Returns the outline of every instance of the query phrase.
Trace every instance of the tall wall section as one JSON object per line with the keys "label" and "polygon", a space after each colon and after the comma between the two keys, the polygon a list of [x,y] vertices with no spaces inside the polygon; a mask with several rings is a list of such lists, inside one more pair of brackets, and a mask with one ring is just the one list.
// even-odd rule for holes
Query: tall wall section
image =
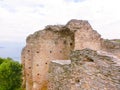
{"label": "tall wall section", "polygon": [[68,29],[64,27],[60,26],[47,26],[44,30],[36,32],[28,37],[26,42],[27,42],[26,46],[23,50],[22,55],[22,62],[24,69],[23,67],[23,72],[24,78],[23,76],[25,87],[26,85],[26,90],[44,90],[47,86],[47,79],[46,74],[48,70],[50,60],[65,60],[69,59],[69,55],[72,50],[73,50],[74,46],[74,34]]}
{"label": "tall wall section", "polygon": [[93,50],[100,50],[101,49],[101,45],[102,39],[100,35],[101,34],[99,34],[94,30],[92,28],[88,21],[84,20],[76,20],[74,19],[70,21],[66,24],[66,28],[67,27],[72,31],[73,31],[75,35],[74,39],[75,37],[75,46],[74,50],[80,50],[85,48],[89,48]]}
{"label": "tall wall section", "polygon": [[23,85],[26,89],[27,90],[46,90],[48,82],[47,77],[47,73],[49,68],[49,64],[51,60],[67,60],[70,58],[69,56],[72,50],[80,50],[85,48],[89,48],[95,50],[100,50],[101,48],[101,44],[102,40],[100,36],[97,32],[93,30],[88,22],[84,20],[70,20],[65,26],[59,25],[53,25],[46,26],[44,30],[42,30],[38,31],[33,34],[28,36],[26,41],[26,45],[23,50],[22,53],[23,74]]}

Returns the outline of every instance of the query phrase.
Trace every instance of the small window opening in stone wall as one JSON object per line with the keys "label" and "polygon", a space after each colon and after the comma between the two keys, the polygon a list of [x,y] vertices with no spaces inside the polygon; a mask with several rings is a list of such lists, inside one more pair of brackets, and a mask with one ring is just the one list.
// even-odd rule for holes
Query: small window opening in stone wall
{"label": "small window opening in stone wall", "polygon": [[35,65],[38,66],[39,66],[39,64]]}
{"label": "small window opening in stone wall", "polygon": [[31,67],[28,68],[31,69]]}
{"label": "small window opening in stone wall", "polygon": [[70,43],[70,47],[71,46],[74,44]]}
{"label": "small window opening in stone wall", "polygon": [[35,52],[38,53],[39,53],[39,51]]}
{"label": "small window opening in stone wall", "polygon": [[29,74],[26,75],[29,76]]}
{"label": "small window opening in stone wall", "polygon": [[30,50],[27,51],[30,52]]}
{"label": "small window opening in stone wall", "polygon": [[52,53],[52,51],[49,52]]}
{"label": "small window opening in stone wall", "polygon": [[59,52],[62,53],[62,51]]}
{"label": "small window opening in stone wall", "polygon": [[37,75],[39,76],[41,74],[38,73]]}
{"label": "small window opening in stone wall", "polygon": [[47,64],[47,63],[48,62],[44,63]]}
{"label": "small window opening in stone wall", "polygon": [[76,79],[75,82],[78,83],[81,81],[78,79]]}

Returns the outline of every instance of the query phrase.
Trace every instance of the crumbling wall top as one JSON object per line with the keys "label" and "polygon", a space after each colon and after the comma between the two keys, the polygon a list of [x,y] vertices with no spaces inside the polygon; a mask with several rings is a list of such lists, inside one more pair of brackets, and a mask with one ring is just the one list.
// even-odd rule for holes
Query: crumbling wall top
{"label": "crumbling wall top", "polygon": [[86,28],[84,29],[88,30],[92,29],[92,28],[88,21],[86,20],[81,20],[73,19],[69,21],[66,25],[66,27],[73,31],[80,29]]}

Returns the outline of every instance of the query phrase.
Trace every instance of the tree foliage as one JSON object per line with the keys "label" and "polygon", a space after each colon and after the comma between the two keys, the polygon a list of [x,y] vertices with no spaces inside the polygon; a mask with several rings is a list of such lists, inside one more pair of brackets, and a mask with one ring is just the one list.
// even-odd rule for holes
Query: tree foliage
{"label": "tree foliage", "polygon": [[21,64],[19,64],[19,62],[14,61],[10,58],[5,58],[7,59],[0,58],[0,90],[18,90],[16,89],[20,88],[21,84],[21,75],[22,75],[21,71],[22,67],[21,69]]}

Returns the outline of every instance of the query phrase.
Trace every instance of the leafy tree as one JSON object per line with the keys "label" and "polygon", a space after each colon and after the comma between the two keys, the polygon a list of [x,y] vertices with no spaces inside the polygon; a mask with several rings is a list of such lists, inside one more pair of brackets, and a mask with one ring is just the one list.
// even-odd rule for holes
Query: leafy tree
{"label": "leafy tree", "polygon": [[21,69],[22,69],[20,64],[18,62],[14,61],[10,58],[4,59],[0,58],[0,90],[18,90],[16,89],[20,88],[21,84],[21,74],[22,76]]}
{"label": "leafy tree", "polygon": [[4,60],[3,58],[0,58],[0,64],[2,64]]}

